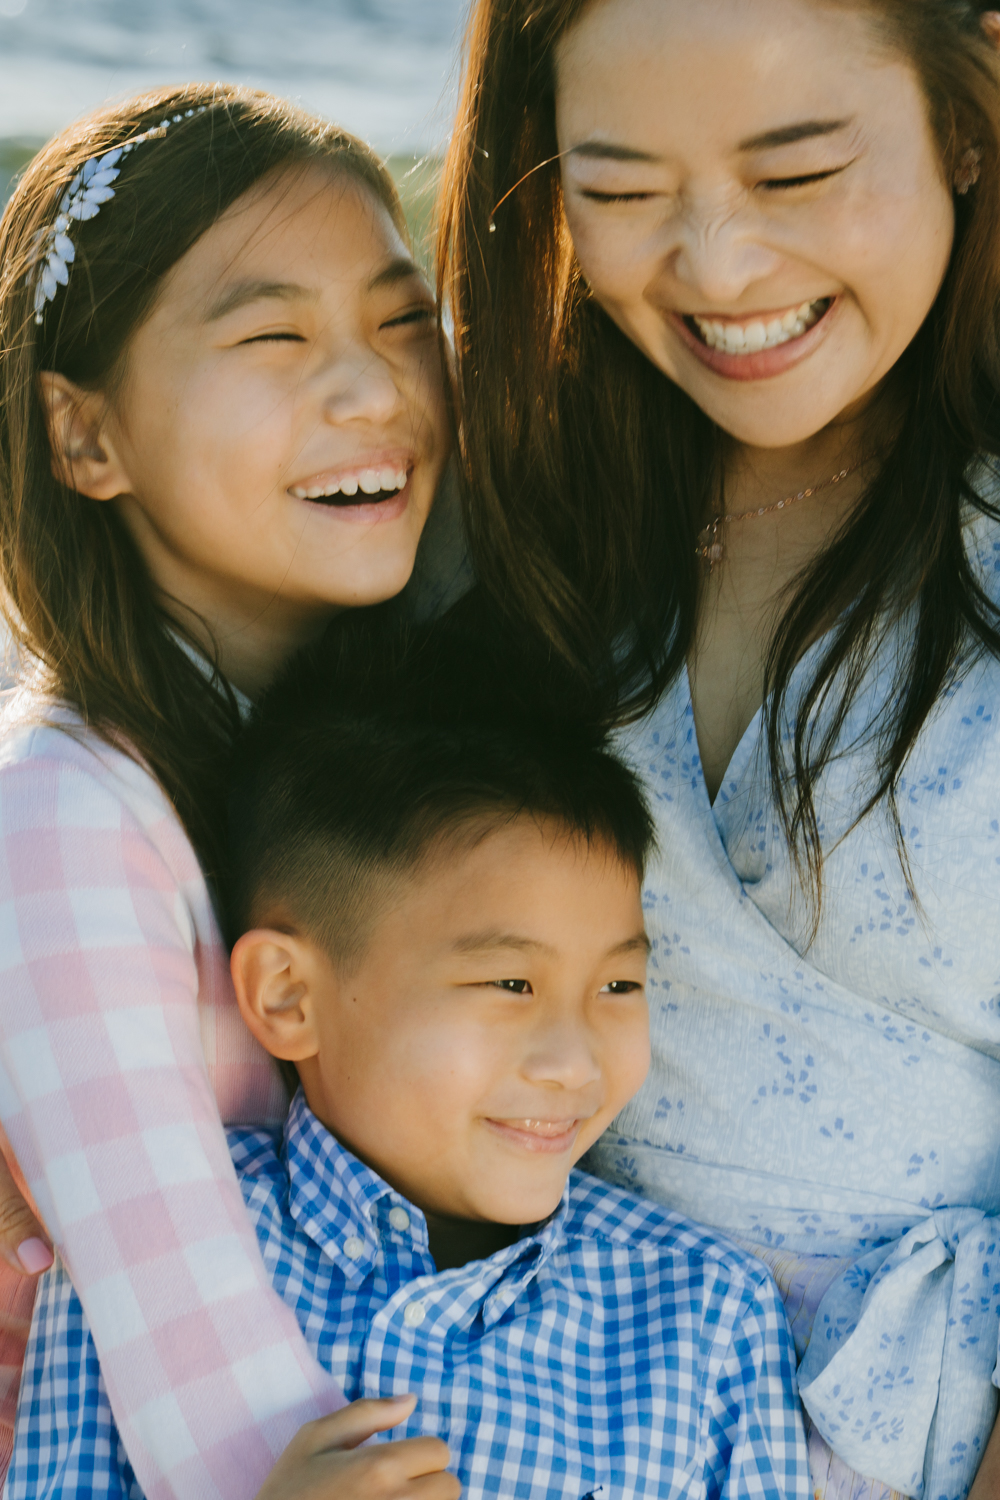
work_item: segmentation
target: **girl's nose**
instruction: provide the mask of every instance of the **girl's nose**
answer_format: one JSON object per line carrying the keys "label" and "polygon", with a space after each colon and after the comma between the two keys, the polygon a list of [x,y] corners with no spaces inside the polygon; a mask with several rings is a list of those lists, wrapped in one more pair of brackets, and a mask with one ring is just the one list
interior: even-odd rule
{"label": "girl's nose", "polygon": [[334,425],[359,421],[383,424],[396,414],[403,399],[392,369],[381,357],[370,349],[365,348],[343,355],[323,373],[326,386],[324,398],[324,413],[327,421]]}

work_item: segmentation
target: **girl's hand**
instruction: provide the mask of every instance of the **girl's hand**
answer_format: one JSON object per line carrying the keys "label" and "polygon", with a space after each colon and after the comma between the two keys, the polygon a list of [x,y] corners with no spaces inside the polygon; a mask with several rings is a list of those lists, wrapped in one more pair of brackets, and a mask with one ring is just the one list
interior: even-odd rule
{"label": "girl's hand", "polygon": [[451,1455],[441,1440],[429,1437],[414,1438],[383,1445],[361,1446],[368,1438],[405,1420],[415,1408],[416,1397],[410,1394],[396,1398],[358,1400],[328,1417],[305,1425],[281,1456],[256,1500],[411,1500],[459,1500],[462,1490],[457,1478],[444,1470]]}
{"label": "girl's hand", "polygon": [[37,1275],[53,1264],[53,1257],[43,1228],[26,1200],[11,1171],[4,1156],[0,1152],[0,1252],[5,1262],[22,1275],[29,1276]]}

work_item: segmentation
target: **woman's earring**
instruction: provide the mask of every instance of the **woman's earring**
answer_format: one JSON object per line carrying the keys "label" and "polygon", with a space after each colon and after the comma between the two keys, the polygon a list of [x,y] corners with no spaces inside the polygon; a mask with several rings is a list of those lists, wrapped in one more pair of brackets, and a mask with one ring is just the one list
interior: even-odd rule
{"label": "woman's earring", "polygon": [[980,175],[980,164],[983,153],[982,148],[970,146],[962,153],[955,171],[954,180],[954,190],[959,195],[966,195],[971,187],[977,183]]}
{"label": "woman's earring", "polygon": [[980,19],[980,27],[988,39],[995,47],[1000,48],[1000,12],[993,10],[982,12]]}

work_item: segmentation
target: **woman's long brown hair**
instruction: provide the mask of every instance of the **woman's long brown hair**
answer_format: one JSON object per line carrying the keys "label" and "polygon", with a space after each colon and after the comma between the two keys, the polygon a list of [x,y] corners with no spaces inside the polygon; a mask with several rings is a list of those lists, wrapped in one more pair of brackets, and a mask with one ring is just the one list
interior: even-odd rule
{"label": "woman's long brown hair", "polygon": [[[699,595],[696,536],[717,497],[727,436],[641,354],[591,299],[580,277],[563,212],[559,174],[556,156],[553,49],[589,0],[478,0],[471,19],[460,118],[447,164],[439,250],[440,289],[454,321],[468,528],[477,576],[509,620],[570,666],[583,686],[615,681],[613,712],[626,721],[648,710],[679,671],[692,645]],[[880,648],[903,626],[886,712],[867,728],[877,770],[861,817],[883,802],[891,813],[906,864],[895,795],[907,756],[958,664],[977,650],[1000,655],[997,610],[968,556],[961,523],[965,506],[998,516],[968,481],[972,458],[1000,454],[1000,72],[980,25],[981,5],[961,0],[842,0],[861,5],[914,66],[923,84],[947,181],[970,144],[982,152],[979,183],[956,202],[957,232],[951,263],[935,306],[896,371],[904,415],[877,476],[843,528],[799,579],[771,643],[766,672],[765,722],[775,800],[797,864],[819,898],[822,858],[813,794],[827,764],[841,750],[844,721]],[[805,691],[789,703],[790,678],[804,650],[829,624]]]}
{"label": "woman's long brown hair", "polygon": [[[112,392],[127,369],[129,340],[151,310],[164,275],[231,204],[272,171],[320,160],[368,185],[405,232],[397,192],[385,168],[365,145],[345,132],[268,95],[234,87],[194,85],[160,91],[94,113],[56,138],[30,163],[0,222],[0,604],[23,669],[41,677],[49,697],[74,707],[86,723],[150,767],[172,800],[209,876],[220,872],[224,840],[225,774],[239,716],[233,694],[220,677],[201,670],[179,642],[196,645],[189,628],[156,598],[143,559],[112,504],[89,501],[55,479],[38,385],[39,371],[59,371],[82,387]],[[177,116],[164,135],[140,146],[122,166],[111,203],[71,231],[76,254],[68,279],[35,326],[33,303],[37,234],[54,223],[66,187],[87,160]]]}

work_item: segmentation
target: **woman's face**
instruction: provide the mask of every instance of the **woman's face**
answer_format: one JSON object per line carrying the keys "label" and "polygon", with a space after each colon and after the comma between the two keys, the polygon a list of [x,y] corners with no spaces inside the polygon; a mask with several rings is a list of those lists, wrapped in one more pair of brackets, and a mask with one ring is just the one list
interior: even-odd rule
{"label": "woman's face", "polygon": [[863,9],[806,0],[594,0],[557,47],[556,113],[566,212],[581,269],[597,300],[634,343],[715,421],[742,442],[773,449],[808,439],[871,393],[911,342],[933,303],[948,263],[954,232],[952,193],[944,179],[919,80],[907,61],[880,41]]}

